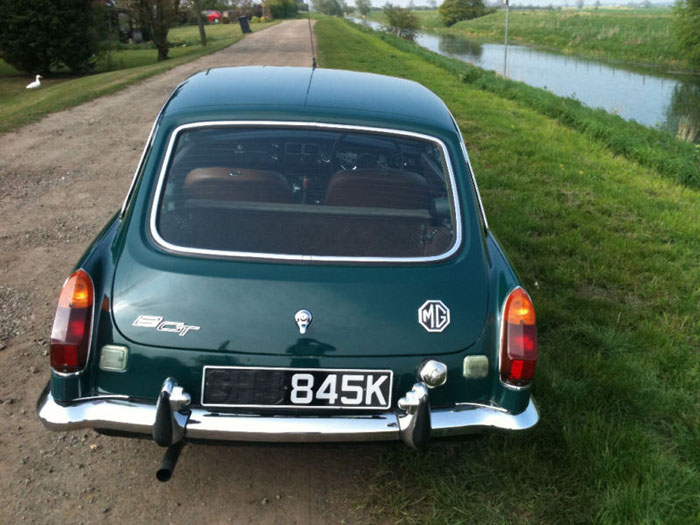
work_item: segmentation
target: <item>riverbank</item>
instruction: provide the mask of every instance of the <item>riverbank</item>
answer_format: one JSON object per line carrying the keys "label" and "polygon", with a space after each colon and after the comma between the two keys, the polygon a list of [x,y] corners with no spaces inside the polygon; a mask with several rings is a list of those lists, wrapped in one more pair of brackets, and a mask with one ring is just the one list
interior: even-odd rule
{"label": "riverbank", "polygon": [[[695,116],[689,120],[688,129],[684,131],[690,137],[688,142],[678,140],[668,131],[648,127],[603,110],[590,108],[575,98],[564,98],[545,90],[507,79],[498,74],[428,50],[416,44],[385,33],[377,33],[377,36],[395,48],[407,51],[459,77],[462,82],[511,100],[557,120],[562,124],[603,143],[612,151],[646,166],[651,167],[661,175],[700,189],[700,148],[691,143],[698,133]],[[357,25],[360,31],[373,33],[369,28]]]}
{"label": "riverbank", "polygon": [[[696,515],[696,495],[700,489],[697,411],[686,409],[698,405],[700,326],[697,322],[700,237],[700,190],[696,184],[680,184],[666,158],[680,162],[690,146],[671,139],[656,144],[645,130],[661,140],[662,134],[605,114],[430,52],[409,43],[365,31],[338,19],[321,19],[316,26],[320,65],[393,75],[415,80],[430,88],[448,104],[463,131],[492,226],[533,295],[537,309],[541,358],[533,391],[541,410],[541,423],[529,436],[489,436],[478,439],[435,443],[421,454],[391,446],[363,479],[367,494],[363,507],[378,521],[424,523],[692,522]],[[622,153],[628,133],[636,134],[639,148]]]}
{"label": "riverbank", "polygon": [[[649,8],[651,9],[511,10],[509,17],[509,41],[574,56],[682,71],[692,70],[686,60],[682,58],[676,44],[672,10],[668,8]],[[504,42],[505,11],[501,9],[489,15],[471,20],[460,22],[449,28],[444,27],[437,11],[414,11],[424,30],[461,35],[478,41],[500,43]],[[378,12],[372,17],[382,22],[382,15]]]}
{"label": "riverbank", "polygon": [[[169,39],[173,46],[166,61],[158,62],[156,49],[150,43],[130,46],[116,50],[102,57],[96,66],[99,73],[81,76],[60,75],[42,80],[42,88],[27,91],[25,87],[34,77],[16,70],[0,59],[0,134],[38,120],[47,114],[65,109],[122,89],[132,84],[230,46],[241,39],[243,35],[238,24],[207,26],[208,45],[204,47],[200,45],[198,28],[194,26],[174,28],[169,32]],[[254,33],[278,22],[250,25]]]}

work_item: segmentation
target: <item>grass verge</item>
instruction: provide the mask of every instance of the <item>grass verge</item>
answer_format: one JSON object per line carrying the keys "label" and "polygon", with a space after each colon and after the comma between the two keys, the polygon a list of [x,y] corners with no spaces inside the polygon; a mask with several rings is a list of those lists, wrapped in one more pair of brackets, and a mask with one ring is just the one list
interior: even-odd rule
{"label": "grass verge", "polygon": [[[104,60],[98,65],[98,69],[116,69],[110,71],[78,77],[61,76],[42,80],[42,88],[34,90],[25,90],[26,84],[33,80],[33,76],[21,74],[0,60],[0,134],[35,121],[50,113],[62,110],[122,89],[132,84],[208,54],[218,51],[233,44],[243,37],[238,25],[207,26],[208,44],[205,48],[198,44],[199,40],[197,27],[174,28],[168,37],[174,45],[169,54],[171,58],[162,62],[157,62],[157,51],[149,45],[143,45],[111,53],[107,64]],[[253,31],[259,31],[273,24],[252,24]]]}
{"label": "grass verge", "polygon": [[538,312],[541,358],[533,391],[541,410],[542,421],[534,431],[524,436],[492,435],[477,439],[437,442],[419,454],[399,446],[388,447],[375,467],[366,473],[365,510],[377,521],[418,523],[692,523],[697,521],[700,501],[700,319],[700,191],[659,175],[655,168],[619,155],[611,146],[511,98],[470,83],[411,48],[399,49],[376,36],[337,19],[322,19],[315,27],[322,66],[387,74],[415,80],[430,88],[448,104],[464,133],[493,228],[532,292]]}
{"label": "grass verge", "polygon": [[[666,131],[649,128],[635,122],[627,121],[602,109],[593,109],[572,98],[564,98],[538,88],[504,78],[497,74],[460,61],[443,56],[423,48],[413,43],[382,32],[377,36],[395,48],[418,56],[458,77],[464,84],[489,92],[531,108],[556,120],[563,124],[603,143],[612,151],[653,169],[661,175],[690,186],[700,189],[700,148],[692,144],[678,140]],[[358,26],[358,30],[370,33],[370,29]]]}

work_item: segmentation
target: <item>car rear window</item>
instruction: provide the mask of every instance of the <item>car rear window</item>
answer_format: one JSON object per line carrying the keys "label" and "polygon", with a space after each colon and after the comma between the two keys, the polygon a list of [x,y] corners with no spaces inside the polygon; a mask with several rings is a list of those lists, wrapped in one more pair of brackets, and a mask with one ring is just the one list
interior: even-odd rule
{"label": "car rear window", "polygon": [[451,252],[459,236],[452,177],[443,143],[428,137],[330,128],[307,129],[233,126],[183,129],[177,134],[162,174],[151,227],[156,239],[167,247],[180,251],[217,255],[313,259],[393,258],[430,259],[440,258]]}

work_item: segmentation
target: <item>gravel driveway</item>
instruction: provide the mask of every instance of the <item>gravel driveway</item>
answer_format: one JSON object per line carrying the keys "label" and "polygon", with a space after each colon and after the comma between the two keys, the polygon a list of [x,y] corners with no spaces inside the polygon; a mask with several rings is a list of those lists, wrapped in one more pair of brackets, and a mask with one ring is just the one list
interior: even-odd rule
{"label": "gravel driveway", "polygon": [[151,441],[103,437],[91,431],[59,434],[44,430],[35,413],[35,401],[48,379],[48,337],[60,287],[84,249],[121,204],[156,113],[174,87],[191,74],[210,67],[257,64],[303,66],[312,64],[307,20],[288,21],[248,36],[234,46],[184,65],[119,92],[45,118],[39,122],[0,137],[0,417],[2,421],[0,436],[0,523],[30,522],[213,523],[329,523],[346,519],[360,493],[362,473],[377,455],[381,446],[186,446],[171,483],[157,483],[154,474],[164,452]]}

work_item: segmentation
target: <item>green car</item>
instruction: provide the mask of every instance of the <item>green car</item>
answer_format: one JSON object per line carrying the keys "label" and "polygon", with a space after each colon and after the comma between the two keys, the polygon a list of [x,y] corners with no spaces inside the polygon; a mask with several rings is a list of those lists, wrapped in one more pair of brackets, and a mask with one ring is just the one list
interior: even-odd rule
{"label": "green car", "polygon": [[184,441],[308,442],[398,440],[419,448],[431,438],[492,430],[519,431],[534,427],[539,416],[529,391],[537,359],[535,314],[531,300],[489,228],[461,134],[447,107],[435,94],[413,82],[385,76],[325,69],[244,67],[213,69],[191,76],[172,93],[157,118],[123,206],[86,251],[62,289],[51,336],[51,380],[38,402],[39,418],[52,430],[94,429],[109,435],[150,436],[167,451],[158,479],[169,479]]}

